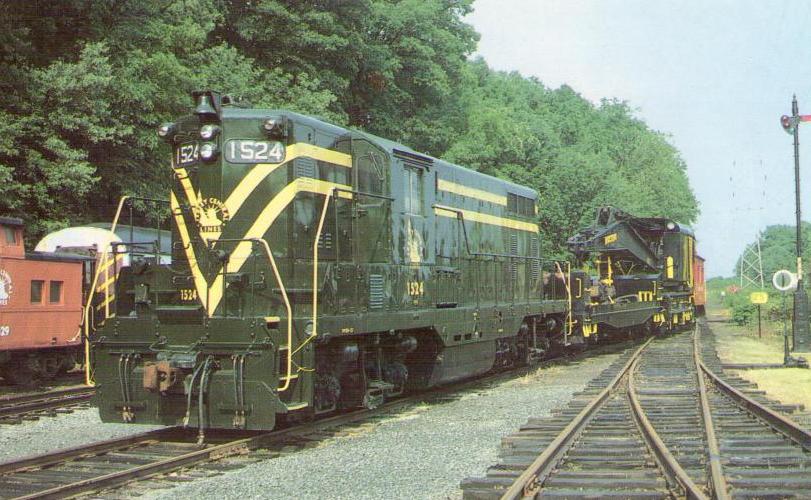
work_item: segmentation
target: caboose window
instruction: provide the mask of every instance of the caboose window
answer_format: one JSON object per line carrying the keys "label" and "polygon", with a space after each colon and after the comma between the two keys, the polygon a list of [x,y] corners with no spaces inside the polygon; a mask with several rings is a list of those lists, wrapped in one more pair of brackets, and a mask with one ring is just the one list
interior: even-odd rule
{"label": "caboose window", "polygon": [[406,174],[405,191],[405,211],[410,214],[423,215],[422,211],[423,201],[422,170],[414,168],[407,167],[404,169]]}
{"label": "caboose window", "polygon": [[32,303],[42,303],[42,299],[44,284],[44,280],[31,280],[31,294],[30,298]]}
{"label": "caboose window", "polygon": [[14,246],[17,244],[16,231],[15,229],[10,227],[4,226],[3,229],[4,229],[5,241],[7,245]]}
{"label": "caboose window", "polygon": [[61,303],[62,299],[62,289],[63,281],[50,281],[50,285],[49,292],[50,292],[49,301],[52,304],[56,304]]}

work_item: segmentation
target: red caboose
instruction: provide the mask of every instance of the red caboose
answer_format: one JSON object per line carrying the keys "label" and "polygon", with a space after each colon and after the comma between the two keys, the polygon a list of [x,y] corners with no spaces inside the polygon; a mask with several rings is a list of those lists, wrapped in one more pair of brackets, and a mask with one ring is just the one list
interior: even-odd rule
{"label": "red caboose", "polygon": [[693,293],[695,310],[697,315],[704,315],[706,302],[706,294],[704,268],[705,259],[696,254],[695,257],[693,267],[694,265],[694,282]]}
{"label": "red caboose", "polygon": [[81,357],[82,340],[80,327],[83,309],[83,282],[85,266],[88,259],[80,256],[42,252],[25,253],[23,242],[23,223],[21,219],[0,216],[0,376],[12,383],[27,383],[38,378],[50,378],[60,372],[72,368]]}

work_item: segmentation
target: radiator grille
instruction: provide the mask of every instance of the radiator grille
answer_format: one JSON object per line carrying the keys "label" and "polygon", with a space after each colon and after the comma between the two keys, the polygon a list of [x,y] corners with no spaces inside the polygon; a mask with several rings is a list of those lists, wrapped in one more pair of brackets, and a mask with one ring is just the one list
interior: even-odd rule
{"label": "radiator grille", "polygon": [[379,309],[383,308],[385,299],[384,292],[384,283],[383,276],[379,274],[369,274],[369,309]]}
{"label": "radiator grille", "polygon": [[[531,279],[536,282],[539,278],[540,272],[540,261],[533,259],[531,262]],[[537,236],[532,236],[530,244],[530,255],[533,257],[539,257],[539,242]]]}
{"label": "radiator grille", "polygon": [[414,153],[396,149],[393,149],[394,157],[403,161],[406,166],[421,168],[430,169],[433,164],[433,159]]}
{"label": "radiator grille", "polygon": [[332,232],[324,230],[321,234],[318,245],[319,249],[324,250],[331,250],[333,247],[333,239]]}
{"label": "radiator grille", "polygon": [[[510,239],[510,253],[514,256],[518,256],[518,238],[517,234],[511,234]],[[518,271],[518,259],[513,257],[511,264],[511,271],[512,281],[515,282],[517,281]]]}
{"label": "radiator grille", "polygon": [[297,158],[295,161],[295,174],[296,178],[301,177],[317,178],[317,173],[316,163],[314,159],[304,157],[306,158]]}

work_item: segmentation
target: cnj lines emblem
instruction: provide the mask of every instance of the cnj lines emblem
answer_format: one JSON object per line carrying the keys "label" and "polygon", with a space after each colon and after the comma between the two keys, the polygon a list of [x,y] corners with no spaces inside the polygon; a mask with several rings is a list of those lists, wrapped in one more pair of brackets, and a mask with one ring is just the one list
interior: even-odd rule
{"label": "cnj lines emblem", "polygon": [[214,198],[207,198],[202,200],[198,206],[194,207],[193,212],[195,220],[197,223],[202,237],[207,238],[212,237],[217,239],[222,232],[223,227],[230,219],[230,213],[224,203],[218,199]]}
{"label": "cnj lines emblem", "polygon": [[8,304],[13,290],[13,286],[11,277],[9,273],[4,269],[0,269],[0,306],[4,306]]}

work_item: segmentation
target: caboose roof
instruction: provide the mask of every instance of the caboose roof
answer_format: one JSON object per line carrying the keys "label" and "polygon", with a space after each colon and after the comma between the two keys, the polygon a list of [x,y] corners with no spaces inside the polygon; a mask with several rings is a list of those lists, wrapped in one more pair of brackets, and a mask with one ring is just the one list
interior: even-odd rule
{"label": "caboose roof", "polygon": [[7,226],[21,227],[25,225],[21,218],[12,217],[0,216],[0,225]]}
{"label": "caboose roof", "polygon": [[47,252],[39,252],[35,251],[26,253],[26,259],[34,261],[68,262],[77,262],[90,261],[94,260],[94,257],[78,255],[78,254]]}

